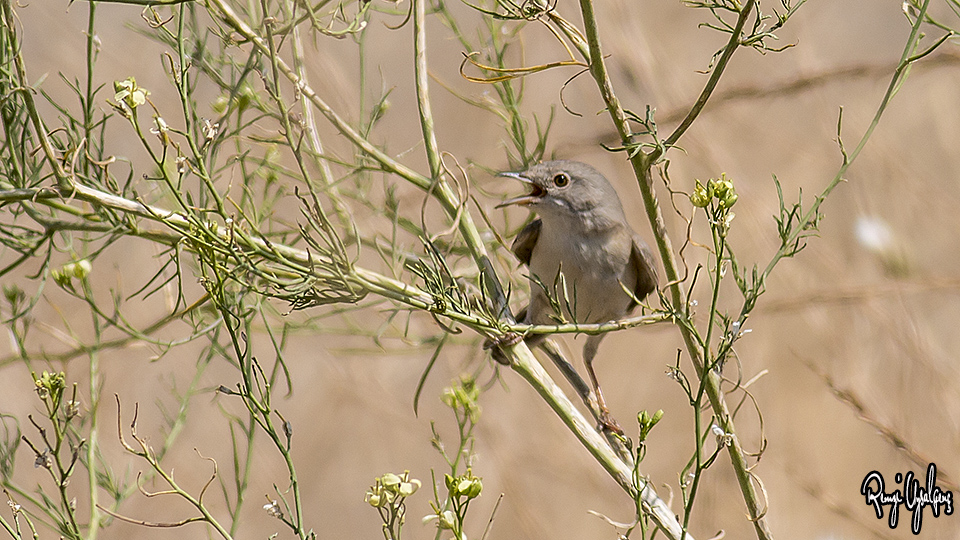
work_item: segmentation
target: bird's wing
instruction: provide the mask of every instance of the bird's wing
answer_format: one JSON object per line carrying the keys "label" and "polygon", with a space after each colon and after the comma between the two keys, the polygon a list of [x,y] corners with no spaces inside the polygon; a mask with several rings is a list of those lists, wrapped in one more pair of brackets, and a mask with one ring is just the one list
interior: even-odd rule
{"label": "bird's wing", "polygon": [[643,240],[634,234],[630,259],[630,263],[634,265],[637,273],[637,281],[634,291],[636,298],[641,300],[656,289],[658,285],[658,278],[654,260],[652,253]]}
{"label": "bird's wing", "polygon": [[539,238],[542,227],[542,219],[536,219],[522,229],[515,239],[510,249],[522,263],[529,266],[534,248]]}

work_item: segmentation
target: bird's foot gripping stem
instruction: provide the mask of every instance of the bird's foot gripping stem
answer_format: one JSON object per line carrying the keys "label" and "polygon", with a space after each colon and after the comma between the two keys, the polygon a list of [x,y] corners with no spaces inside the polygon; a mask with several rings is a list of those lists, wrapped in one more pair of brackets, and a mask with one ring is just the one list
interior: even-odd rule
{"label": "bird's foot gripping stem", "polygon": [[507,332],[495,339],[489,339],[485,342],[483,347],[490,350],[494,360],[503,365],[509,365],[509,361],[501,350],[501,347],[514,345],[523,340],[523,335],[516,332]]}
{"label": "bird's foot gripping stem", "polygon": [[598,428],[603,431],[611,432],[622,437],[625,436],[623,429],[605,406],[601,406],[598,422]]}

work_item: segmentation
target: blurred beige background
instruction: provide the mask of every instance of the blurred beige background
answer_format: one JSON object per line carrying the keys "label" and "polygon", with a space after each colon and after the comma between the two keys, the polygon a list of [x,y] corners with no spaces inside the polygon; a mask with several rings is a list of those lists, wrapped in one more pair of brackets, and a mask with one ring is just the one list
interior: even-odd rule
{"label": "blurred beige background", "polygon": [[[895,472],[924,473],[832,393],[815,369],[861,399],[867,416],[889,427],[954,480],[960,478],[960,380],[956,360],[960,346],[959,208],[960,202],[960,49],[948,41],[939,53],[919,64],[894,100],[863,154],[822,209],[821,237],[776,270],[738,348],[745,380],[766,372],[751,388],[762,411],[767,448],[756,470],[769,496],[769,523],[778,539],[910,538],[908,512],[893,532],[877,519],[859,494],[861,480],[872,469],[883,473],[890,487]],[[731,239],[742,263],[765,265],[777,246],[775,173],[791,202],[802,187],[805,204],[833,177],[841,161],[835,136],[839,107],[844,107],[843,142],[852,149],[877,109],[909,31],[899,2],[810,0],[778,36],[793,48],[776,55],[739,50],[718,89],[717,97],[671,155],[670,176],[677,190],[726,171],[740,192]],[[414,389],[431,352],[388,339],[382,352],[367,340],[296,334],[286,352],[297,386],[278,407],[294,427],[294,452],[309,523],[322,538],[379,538],[379,516],[362,500],[367,486],[381,473],[407,470],[429,485],[431,467],[443,474],[443,462],[430,446],[431,420],[452,445],[455,425],[437,396],[452,379],[484,362],[478,347],[446,349],[427,382],[418,418],[412,408]],[[616,538],[616,531],[588,510],[629,522],[633,505],[518,376],[506,371],[502,382],[483,394],[474,470],[484,481],[484,495],[472,508],[469,536],[479,538],[500,492],[504,494],[489,538]],[[612,0],[597,4],[614,84],[625,106],[640,113],[648,103],[665,119],[693,102],[707,78],[701,71],[726,37],[698,26],[708,15],[675,1],[639,2]],[[642,467],[664,497],[677,490],[678,474],[692,452],[692,414],[680,389],[663,374],[681,345],[675,328],[660,326],[615,333],[602,345],[596,366],[611,409],[626,427],[638,410],[665,410]],[[582,75],[566,88],[563,100],[583,117],[571,116],[560,107],[558,89],[576,70],[572,67],[527,78],[525,112],[545,115],[558,109],[548,153],[591,162],[613,180],[643,237],[652,237],[624,156],[606,152],[597,143],[610,140],[610,123],[591,79]],[[140,402],[140,432],[160,441],[158,402],[171,406],[170,390],[187,386],[200,349],[191,344],[151,362],[157,351],[139,348],[103,353],[105,376],[102,445],[119,470],[132,475],[144,465],[121,454],[113,426],[113,392],[122,396],[128,414]],[[371,88],[392,87],[391,108],[373,136],[406,163],[424,170],[410,64],[412,26],[391,32],[377,19],[367,28],[367,74]],[[55,96],[69,95],[57,74],[81,78],[87,6],[47,1],[21,8],[26,58],[32,79],[46,73],[44,88]],[[103,48],[96,78],[105,84],[132,75],[161,103],[174,97],[159,64],[162,49],[124,25],[144,26],[137,8],[102,4],[98,32]],[[502,128],[495,117],[471,107],[434,84],[434,108],[441,148],[461,160],[506,169]],[[210,469],[193,448],[229,469],[230,441],[219,407],[239,413],[238,404],[210,391],[191,402],[190,419],[168,464],[194,492],[203,486]],[[695,538],[754,536],[725,453],[706,474],[692,521]],[[352,41],[322,39],[310,50],[313,84],[338,112],[355,119],[358,60]],[[279,455],[260,437],[240,538],[291,537],[261,506],[288,482]],[[155,247],[129,240],[97,260],[103,291],[136,291],[156,270]],[[471,97],[494,91],[459,78],[460,46],[437,20],[429,21],[431,73]],[[39,410],[26,366],[3,366],[0,411],[25,419]],[[49,284],[48,300],[39,304],[35,317],[55,328],[88,334],[89,322],[75,302]],[[122,507],[123,514],[151,521],[172,521],[192,515],[183,503],[135,496]],[[207,537],[201,524],[170,532],[115,522],[100,538]],[[527,64],[563,58],[544,30],[532,24],[525,32]],[[407,538],[433,538],[433,525],[421,525],[431,491],[426,488],[408,501]],[[933,517],[925,510],[921,538],[957,538],[960,516]],[[232,386],[239,377],[225,362],[216,359],[201,377],[203,387]],[[759,422],[748,404],[737,421],[746,450],[759,449]],[[487,210],[514,187],[474,170],[474,180],[495,195],[478,195]],[[676,247],[682,242],[683,222],[671,211],[661,182],[659,195]],[[127,310],[136,324],[153,322],[161,305],[145,304],[142,312]],[[112,134],[116,153],[143,159],[118,130]],[[34,473],[28,449],[21,448],[17,463],[22,482]],[[87,370],[82,359],[65,367],[70,381],[84,381]],[[858,226],[879,236],[883,254],[858,235]],[[415,315],[419,336],[435,332],[428,317]],[[560,2],[560,13],[578,22],[576,4]],[[728,309],[739,309],[733,283],[724,292]],[[410,217],[419,213],[419,195],[410,191]],[[565,340],[577,361],[582,340]],[[738,90],[756,91],[743,99],[721,99]],[[35,347],[57,351],[63,346],[52,339]],[[703,251],[688,249],[690,264],[703,260]],[[469,29],[478,18],[457,7]],[[18,277],[19,285],[32,292],[38,284]],[[347,146],[328,133],[325,138],[341,151]],[[373,309],[374,329],[387,315]],[[677,124],[661,120],[661,134]],[[892,259],[906,271],[890,272]],[[514,209],[512,225],[526,215]]]}

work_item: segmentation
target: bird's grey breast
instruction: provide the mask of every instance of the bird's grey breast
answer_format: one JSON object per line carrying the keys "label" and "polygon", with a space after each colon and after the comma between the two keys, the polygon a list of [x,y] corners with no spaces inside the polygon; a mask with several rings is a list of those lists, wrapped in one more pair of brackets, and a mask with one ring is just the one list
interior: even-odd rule
{"label": "bird's grey breast", "polygon": [[[596,323],[619,319],[627,313],[631,300],[619,283],[623,283],[631,291],[637,279],[636,270],[630,262],[633,232],[624,226],[602,231],[585,231],[578,227],[565,227],[562,219],[554,223],[545,223],[531,256],[529,269],[547,288],[547,293],[536,282],[531,282],[532,305],[536,313],[529,313],[535,320],[529,321],[541,324],[550,323],[550,309],[545,294],[555,297],[564,308],[569,303],[572,310],[563,309],[568,320],[584,323]],[[566,284],[566,301],[562,289],[553,290],[561,270]]]}

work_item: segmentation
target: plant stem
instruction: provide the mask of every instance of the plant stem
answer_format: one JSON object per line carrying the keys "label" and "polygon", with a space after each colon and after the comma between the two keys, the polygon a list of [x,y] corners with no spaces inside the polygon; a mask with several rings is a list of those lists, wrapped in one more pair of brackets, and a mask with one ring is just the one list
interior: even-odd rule
{"label": "plant stem", "polygon": [[429,79],[426,46],[426,13],[425,0],[413,0],[414,55],[414,59],[417,100],[420,120],[424,143],[432,179],[436,184],[447,183],[442,177],[442,171],[440,153],[437,140],[429,95]]}
{"label": "plant stem", "polygon": [[[505,355],[510,359],[511,367],[533,386],[540,395],[594,457],[624,490],[634,499],[641,499],[657,526],[672,540],[676,540],[682,537],[684,533],[674,513],[658,495],[649,483],[644,483],[638,497],[634,484],[633,471],[618,455],[604,438],[580,412],[556,384],[533,355],[522,340],[516,345],[502,348]],[[686,535],[687,540],[692,540],[691,535]]]}
{"label": "plant stem", "polygon": [[[688,354],[693,362],[709,396],[719,426],[730,436],[731,444],[727,447],[751,520],[754,524],[759,540],[772,539],[772,534],[763,517],[765,507],[755,489],[742,447],[736,434],[734,423],[720,388],[721,377],[713,370],[704,368],[704,362],[696,340],[689,329],[683,325],[678,325]],[[653,155],[638,151],[630,160],[643,198],[646,212],[654,233],[665,271],[672,302],[678,311],[686,305],[687,299],[680,285],[678,268],[670,239],[654,189],[651,170],[656,161]],[[632,131],[620,102],[615,93],[605,65],[599,34],[599,30],[592,0],[580,0],[585,32],[590,48],[591,63],[590,71],[597,84],[608,111],[625,147],[631,147],[633,143]],[[736,25],[721,58],[727,58],[715,66],[711,79],[694,108],[688,116],[690,123],[696,118],[716,84],[730,56],[739,45],[739,37],[748,16],[754,8],[755,0],[748,0],[742,8]],[[674,143],[684,133],[685,127],[672,135]]]}

